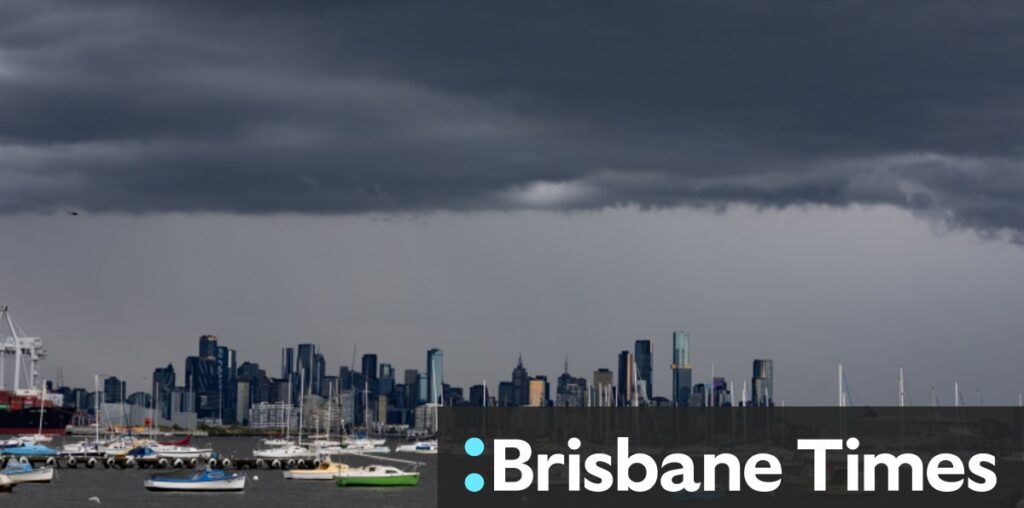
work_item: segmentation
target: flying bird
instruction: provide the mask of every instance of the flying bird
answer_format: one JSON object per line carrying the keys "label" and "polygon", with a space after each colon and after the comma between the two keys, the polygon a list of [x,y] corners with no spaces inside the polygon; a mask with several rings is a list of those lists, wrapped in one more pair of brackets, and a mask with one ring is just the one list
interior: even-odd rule
{"label": "flying bird", "polygon": [[79,212],[75,210],[67,210],[66,213],[67,215],[74,216],[78,216],[79,214]]}
{"label": "flying bird", "polygon": [[94,503],[99,504],[101,503],[100,498],[96,496],[93,496],[89,498],[88,501]]}

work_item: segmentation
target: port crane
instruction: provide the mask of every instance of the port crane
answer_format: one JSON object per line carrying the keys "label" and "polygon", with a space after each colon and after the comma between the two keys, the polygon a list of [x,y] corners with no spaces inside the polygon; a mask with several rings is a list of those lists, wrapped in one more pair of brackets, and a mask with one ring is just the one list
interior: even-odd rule
{"label": "port crane", "polygon": [[13,390],[16,395],[35,395],[38,385],[38,362],[47,356],[47,351],[43,348],[41,338],[26,336],[14,321],[11,311],[7,305],[1,305],[0,310],[0,390],[8,390],[5,369],[5,365],[9,363],[9,358],[13,357]]}

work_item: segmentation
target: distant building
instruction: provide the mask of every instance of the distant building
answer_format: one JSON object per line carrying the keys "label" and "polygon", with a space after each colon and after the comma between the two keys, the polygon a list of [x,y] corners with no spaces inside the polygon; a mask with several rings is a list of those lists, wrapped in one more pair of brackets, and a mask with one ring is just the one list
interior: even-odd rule
{"label": "distant building", "polygon": [[590,405],[598,407],[609,407],[615,405],[614,373],[609,369],[601,368],[593,372],[593,384],[591,390]]}
{"label": "distant building", "polygon": [[120,403],[123,402],[126,396],[126,383],[115,376],[110,376],[103,380],[103,401],[108,404]]}
{"label": "distant building", "polygon": [[469,405],[477,407],[490,406],[488,389],[482,384],[480,384],[470,386],[469,395]]}
{"label": "distant building", "polygon": [[512,407],[518,405],[516,390],[514,383],[507,381],[503,381],[499,383],[498,398],[498,405],[504,407]]}
{"label": "distant building", "polygon": [[548,392],[548,384],[546,376],[537,376],[530,379],[528,386],[528,399],[527,406],[536,407],[543,407],[549,405]]}
{"label": "distant building", "polygon": [[256,429],[284,429],[289,427],[294,429],[298,427],[298,409],[293,405],[282,403],[260,403],[252,406],[249,415],[249,427]]}
{"label": "distant building", "polygon": [[294,349],[290,347],[282,348],[281,379],[289,379],[294,372],[295,366]]}
{"label": "distant building", "polygon": [[565,360],[564,371],[557,379],[556,396],[555,405],[561,407],[583,407],[587,405],[588,396],[586,379],[573,377],[568,371],[568,360]]}
{"label": "distant building", "polygon": [[361,365],[362,367],[361,372],[365,382],[367,383],[367,389],[371,398],[378,393],[377,381],[378,377],[377,369],[378,365],[378,359],[376,354],[369,353],[363,355]]}
{"label": "distant building", "polygon": [[635,340],[634,351],[634,355],[636,366],[636,376],[638,384],[637,389],[642,391],[645,400],[650,401],[653,397],[653,342],[648,339]]}
{"label": "distant building", "polygon": [[443,353],[441,349],[433,348],[427,351],[427,375],[428,387],[427,400],[431,403],[443,403],[441,397],[443,394],[442,388],[444,383],[443,360]]}
{"label": "distant building", "polygon": [[522,357],[520,354],[517,365],[514,369],[512,375],[513,397],[510,406],[524,406],[529,405],[530,397],[530,377],[522,362]]}
{"label": "distant building", "polygon": [[632,353],[628,351],[623,351],[619,354],[618,361],[618,406],[628,406],[635,405],[634,362]]}
{"label": "distant building", "polygon": [[155,404],[159,409],[161,418],[169,419],[172,411],[172,405],[171,394],[176,385],[176,376],[173,364],[169,364],[165,367],[155,369],[152,378],[152,392],[156,398]]}
{"label": "distant building", "polygon": [[754,359],[753,364],[752,390],[751,401],[752,405],[757,406],[770,406],[774,405],[773,379],[773,361],[768,359]]}
{"label": "distant building", "polygon": [[672,402],[677,406],[684,406],[688,405],[692,383],[692,368],[690,364],[689,353],[689,337],[687,332],[683,331],[675,331],[673,335],[672,370]]}

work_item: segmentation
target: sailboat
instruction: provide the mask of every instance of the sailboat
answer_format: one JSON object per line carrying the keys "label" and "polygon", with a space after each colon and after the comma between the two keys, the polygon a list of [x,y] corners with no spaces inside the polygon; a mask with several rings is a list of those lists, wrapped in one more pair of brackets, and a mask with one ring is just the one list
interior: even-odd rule
{"label": "sailboat", "polygon": [[43,428],[45,412],[45,393],[45,380],[42,380],[39,389],[39,420],[37,433],[33,435],[23,435],[18,438],[24,442],[30,444],[48,443],[52,441],[53,436],[43,434]]}
{"label": "sailboat", "polygon": [[11,459],[3,470],[0,470],[0,474],[9,478],[12,484],[25,483],[47,483],[53,480],[54,476],[54,468],[50,466],[35,468],[29,463],[22,463]]}
{"label": "sailboat", "polygon": [[195,470],[192,474],[186,477],[178,476],[154,475],[144,481],[144,486],[147,490],[162,491],[186,491],[219,492],[240,491],[244,490],[246,477],[244,473],[227,473],[222,470],[204,469],[200,468]]}
{"label": "sailboat", "polygon": [[[288,460],[309,459],[313,458],[315,454],[310,450],[302,445],[302,423],[303,397],[304,393],[300,397],[300,420],[298,432],[298,444],[292,443],[291,440],[286,438],[285,443],[275,446],[259,450],[253,452],[254,457],[258,459],[273,460]],[[292,391],[290,381],[289,383],[289,403],[287,407],[288,412],[285,417],[286,423],[286,433],[290,432],[291,406],[290,400]],[[303,383],[300,379],[300,392]]]}
{"label": "sailboat", "polygon": [[371,465],[361,468],[352,468],[347,471],[336,476],[336,482],[338,486],[346,487],[359,486],[384,487],[401,486],[417,486],[420,474],[418,471],[404,471],[394,466],[380,465]]}
{"label": "sailboat", "polygon": [[368,436],[370,418],[368,404],[368,384],[364,383],[364,419],[366,430],[353,437],[346,437],[344,441],[346,451],[365,454],[386,454],[391,452],[391,449],[387,447],[385,439],[373,439]]}

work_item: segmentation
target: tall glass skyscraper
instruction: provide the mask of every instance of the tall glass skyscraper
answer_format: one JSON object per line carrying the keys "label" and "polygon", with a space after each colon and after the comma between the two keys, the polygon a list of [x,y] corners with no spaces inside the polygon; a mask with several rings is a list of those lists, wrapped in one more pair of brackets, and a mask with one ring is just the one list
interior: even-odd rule
{"label": "tall glass skyscraper", "polygon": [[754,359],[753,364],[752,389],[751,402],[753,406],[770,406],[774,405],[773,381],[773,361],[768,359]]}
{"label": "tall glass skyscraper", "polygon": [[646,400],[649,401],[653,398],[653,342],[648,339],[635,340],[635,348],[634,352],[637,372],[637,378],[639,385],[636,389],[643,390]]}
{"label": "tall glass skyscraper", "polygon": [[628,406],[633,405],[634,393],[635,386],[633,381],[634,367],[633,354],[628,351],[622,351],[618,357],[618,406]]}
{"label": "tall glass skyscraper", "polygon": [[443,353],[441,349],[433,348],[427,351],[427,367],[428,389],[428,402],[441,404],[443,381]]}
{"label": "tall glass skyscraper", "polygon": [[672,397],[673,403],[677,406],[687,406],[690,398],[692,383],[692,370],[689,359],[689,337],[687,332],[682,331],[673,332],[672,371]]}

